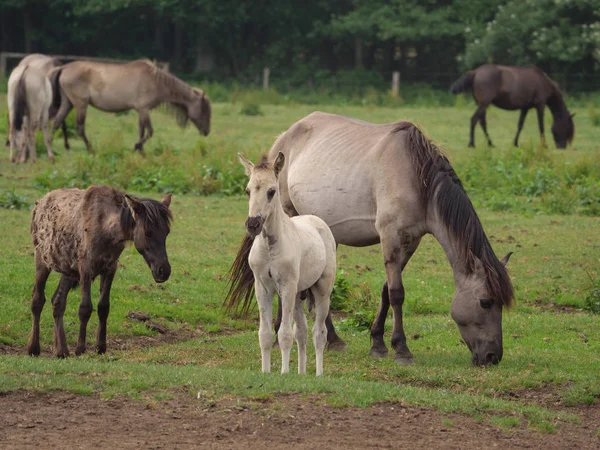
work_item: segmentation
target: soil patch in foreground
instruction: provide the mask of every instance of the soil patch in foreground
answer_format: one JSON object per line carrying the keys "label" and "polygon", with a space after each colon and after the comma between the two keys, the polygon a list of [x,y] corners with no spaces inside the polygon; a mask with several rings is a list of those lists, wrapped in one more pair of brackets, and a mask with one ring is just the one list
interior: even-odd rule
{"label": "soil patch in foreground", "polygon": [[597,405],[571,410],[583,419],[580,425],[560,423],[557,434],[546,434],[523,427],[506,430],[456,414],[442,414],[424,408],[409,408],[397,403],[382,404],[365,409],[351,408],[336,408],[323,404],[316,398],[308,399],[299,395],[279,396],[265,403],[239,403],[234,400],[224,400],[210,405],[185,395],[177,395],[175,399],[153,404],[147,404],[124,398],[103,400],[95,396],[81,396],[64,392],[44,393],[18,391],[0,395],[0,448],[21,449],[55,448],[68,449],[82,448],[133,449],[189,449],[196,448],[227,449],[280,448],[313,449],[318,448],[339,449],[428,448],[461,449],[500,448],[588,449],[600,447],[600,437],[596,435],[596,427],[600,422],[600,409]]}

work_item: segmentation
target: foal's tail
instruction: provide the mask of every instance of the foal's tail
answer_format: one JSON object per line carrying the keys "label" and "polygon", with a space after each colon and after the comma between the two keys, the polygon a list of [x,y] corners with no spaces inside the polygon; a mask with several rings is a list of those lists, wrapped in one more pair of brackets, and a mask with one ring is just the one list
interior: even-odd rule
{"label": "foal's tail", "polygon": [[474,77],[474,71],[468,71],[463,74],[452,84],[450,89],[453,94],[457,94],[463,92],[471,90],[472,88]]}
{"label": "foal's tail", "polygon": [[254,275],[248,263],[248,257],[254,240],[246,233],[236,257],[228,273],[230,284],[229,290],[223,304],[224,309],[229,312],[237,310],[243,315],[247,315],[252,304],[252,300],[254,293]]}
{"label": "foal's tail", "polygon": [[52,88],[52,101],[49,112],[49,118],[52,119],[56,116],[61,104],[61,96],[59,80],[63,67],[57,67],[49,72],[48,77],[50,81]]}
{"label": "foal's tail", "polygon": [[20,131],[22,129],[27,108],[27,101],[25,81],[25,75],[28,67],[25,67],[18,82],[15,94],[13,101],[14,108],[13,117],[13,124],[16,131]]}

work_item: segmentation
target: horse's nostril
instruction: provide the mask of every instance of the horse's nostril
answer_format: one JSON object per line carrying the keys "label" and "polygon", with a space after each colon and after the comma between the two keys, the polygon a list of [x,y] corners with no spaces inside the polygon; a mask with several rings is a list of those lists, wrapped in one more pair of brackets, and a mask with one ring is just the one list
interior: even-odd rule
{"label": "horse's nostril", "polygon": [[495,353],[491,352],[490,352],[486,354],[486,359],[485,363],[488,364],[497,364],[499,363],[499,359],[497,355]]}

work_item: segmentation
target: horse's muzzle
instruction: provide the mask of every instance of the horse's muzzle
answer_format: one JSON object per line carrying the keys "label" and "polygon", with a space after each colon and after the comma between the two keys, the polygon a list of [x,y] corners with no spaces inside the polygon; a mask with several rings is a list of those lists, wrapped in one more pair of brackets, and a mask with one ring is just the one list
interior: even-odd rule
{"label": "horse's muzzle", "polygon": [[157,268],[153,269],[152,272],[154,279],[157,283],[162,283],[168,280],[170,276],[171,272],[171,266],[168,264],[164,265],[162,265]]}
{"label": "horse's muzzle", "polygon": [[473,365],[480,366],[485,366],[494,364],[495,365],[501,361],[502,357],[502,349],[496,352],[490,351],[484,353],[472,352],[472,361]]}
{"label": "horse's muzzle", "polygon": [[249,235],[254,238],[262,231],[264,220],[261,216],[255,216],[253,217],[249,217],[246,221],[246,228]]}

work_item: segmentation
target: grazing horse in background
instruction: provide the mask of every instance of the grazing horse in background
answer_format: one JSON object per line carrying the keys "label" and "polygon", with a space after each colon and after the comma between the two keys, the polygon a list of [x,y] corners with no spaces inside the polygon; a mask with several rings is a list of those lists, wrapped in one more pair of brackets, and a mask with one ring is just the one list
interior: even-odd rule
{"label": "grazing horse in background", "polygon": [[137,110],[139,122],[139,140],[135,145],[135,150],[142,151],[144,143],[154,134],[149,115],[150,110],[162,104],[169,104],[175,111],[178,124],[184,128],[190,119],[203,136],[207,136],[210,131],[211,108],[210,103],[204,91],[193,88],[173,75],[160,69],[147,60],[139,60],[122,64],[113,64],[84,61],[76,61],[65,65],[53,71],[50,76],[56,95],[60,95],[60,99],[55,99],[55,104],[61,104],[54,125],[55,129],[74,107],[76,112],[76,126],[89,151],[93,150],[85,134],[86,111],[89,104],[104,112],[121,112],[133,109]]}
{"label": "grazing horse in background", "polygon": [[281,373],[288,373],[292,343],[292,318],[295,323],[293,329],[298,347],[298,374],[306,374],[306,351],[308,331],[307,320],[303,310],[303,300],[309,297],[314,304],[316,315],[313,330],[313,340],[316,356],[316,376],[323,374],[323,353],[327,339],[325,320],[329,312],[330,298],[336,276],[336,246],[334,238],[326,223],[316,216],[306,215],[290,218],[284,211],[280,200],[278,178],[285,163],[285,156],[279,152],[273,163],[267,163],[265,158],[257,167],[240,154],[238,155],[249,179],[246,191],[249,197],[249,215],[245,225],[252,245],[243,247],[234,264],[247,265],[250,269],[248,282],[252,277],[260,313],[259,341],[261,349],[262,372],[270,372],[270,353],[272,345],[272,299],[276,292],[281,300],[282,322],[277,334],[281,350],[282,362]]}
{"label": "grazing horse in background", "polygon": [[[10,161],[25,162],[29,154],[34,162],[36,158],[35,145],[35,133],[37,129],[42,129],[49,158],[54,163],[54,156],[51,143],[52,137],[49,131],[48,122],[55,116],[56,111],[52,106],[52,87],[46,75],[54,68],[60,65],[59,60],[40,54],[34,54],[26,56],[11,73],[8,83],[8,137],[6,143],[10,148]],[[66,129],[66,124],[63,128],[65,147],[69,149]]]}
{"label": "grazing horse in background", "polygon": [[31,233],[35,251],[36,276],[31,307],[33,318],[32,330],[27,349],[30,355],[40,355],[39,334],[40,316],[46,300],[44,291],[46,282],[52,269],[63,275],[52,298],[54,325],[54,354],[58,357],[65,357],[69,355],[63,321],[68,292],[78,284],[81,288],[82,299],[79,309],[80,328],[76,354],[80,355],[86,351],[86,328],[93,309],[90,290],[93,281],[97,276],[101,277],[98,311],[99,325],[97,335],[97,352],[101,354],[106,351],[106,330],[110,304],[110,290],[117,268],[118,260],[128,241],[133,241],[137,250],[144,258],[156,282],[163,283],[169,278],[171,270],[166,251],[166,238],[169,233],[172,216],[170,210],[171,194],[166,195],[162,202],[130,196],[108,186],[91,186],[87,190],[63,189],[52,191],[36,202],[32,212]]}
{"label": "grazing horse in background", "polygon": [[569,113],[558,85],[540,69],[534,66],[524,68],[498,65],[486,64],[465,73],[451,86],[451,91],[455,94],[465,91],[471,91],[478,106],[471,119],[469,147],[474,147],[474,132],[476,124],[480,123],[490,146],[493,145],[487,131],[486,114],[487,107],[492,104],[502,109],[511,110],[520,110],[517,133],[514,139],[514,146],[518,146],[518,139],[528,111],[532,108],[536,108],[542,146],[546,146],[544,131],[544,109],[547,104],[553,116],[552,134],[557,148],[563,149],[572,142],[574,135],[574,124],[572,119],[574,115]]}
{"label": "grazing horse in background", "polygon": [[[471,202],[448,160],[438,148],[428,140],[414,124],[406,122],[379,125],[331,114],[315,112],[295,123],[276,140],[269,153],[271,162],[282,151],[287,161],[278,178],[281,201],[287,215],[312,214],[323,219],[331,229],[337,244],[361,247],[381,243],[386,275],[378,311],[371,331],[372,341],[371,356],[382,357],[388,354],[383,338],[385,321],[390,305],[393,309],[394,327],[391,341],[397,363],[412,363],[413,357],[407,346],[402,317],[404,293],[401,273],[426,233],[430,233],[439,241],[447,256],[453,270],[456,289],[452,300],[451,313],[472,355],[473,365],[484,365],[500,362],[503,354],[502,327],[502,309],[512,304],[513,288],[505,267],[510,254],[501,261],[496,257]],[[248,304],[247,290],[251,287],[244,264],[233,264],[231,271],[232,287],[225,304],[231,308]]]}

